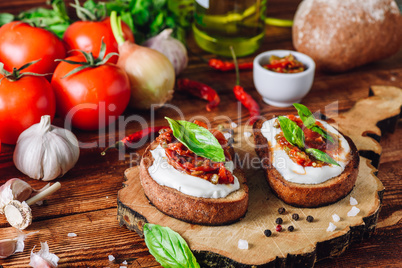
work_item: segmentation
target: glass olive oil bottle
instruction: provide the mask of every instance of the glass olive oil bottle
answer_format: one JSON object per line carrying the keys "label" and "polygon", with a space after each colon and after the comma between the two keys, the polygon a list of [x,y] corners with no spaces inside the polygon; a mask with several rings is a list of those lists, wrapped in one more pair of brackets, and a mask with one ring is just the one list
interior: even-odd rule
{"label": "glass olive oil bottle", "polygon": [[257,50],[261,44],[265,34],[265,26],[264,22],[266,7],[266,0],[196,0],[195,5],[194,14],[193,31],[196,43],[203,49],[214,54],[231,57],[231,53],[229,47],[232,45],[237,56],[245,56],[251,54]]}

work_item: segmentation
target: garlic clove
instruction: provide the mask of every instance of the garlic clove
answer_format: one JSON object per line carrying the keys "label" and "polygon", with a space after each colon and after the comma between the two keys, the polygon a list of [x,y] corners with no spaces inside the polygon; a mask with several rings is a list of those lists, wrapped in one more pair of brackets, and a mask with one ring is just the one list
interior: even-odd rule
{"label": "garlic clove", "polygon": [[18,233],[17,237],[12,239],[8,239],[0,240],[0,258],[6,258],[14,254],[14,253],[23,252],[24,248],[24,240],[30,235],[37,233],[38,231],[25,234],[17,229]]}
{"label": "garlic clove", "polygon": [[17,200],[21,202],[27,200],[30,196],[38,194],[50,187],[50,184],[48,184],[40,190],[34,190],[29,184],[22,180],[17,178],[14,178],[9,180],[0,187],[0,213],[4,213],[4,207],[13,200]]}
{"label": "garlic clove", "polygon": [[49,195],[55,192],[62,187],[58,181],[49,187],[45,186],[46,189],[43,190],[39,193],[27,200],[26,203],[24,200],[22,203],[17,200],[13,200],[7,204],[4,208],[4,213],[10,225],[18,229],[24,229],[28,227],[32,222],[32,215],[31,210],[29,206],[35,203],[44,199]]}
{"label": "garlic clove", "polygon": [[32,187],[26,182],[20,179],[16,178],[14,179],[10,179],[13,180],[11,187],[13,193],[14,199],[19,201],[21,202],[27,200],[31,195],[33,191]]}
{"label": "garlic clove", "polygon": [[32,222],[32,215],[31,210],[27,203],[25,201],[23,202],[22,203],[16,200],[14,200],[7,204],[4,209],[4,213],[10,225],[18,229],[22,230],[28,227]]}
{"label": "garlic clove", "polygon": [[7,185],[3,185],[0,193],[0,213],[3,214],[4,212],[4,207],[13,200],[13,194],[11,189],[11,185],[9,184]]}
{"label": "garlic clove", "polygon": [[31,254],[29,266],[36,268],[53,268],[58,266],[59,257],[56,255],[52,253],[50,253],[49,248],[47,242],[41,242],[41,249],[39,252],[35,253],[34,252],[35,247],[31,250]]}
{"label": "garlic clove", "polygon": [[12,255],[17,252],[21,252],[22,251],[17,251],[17,240],[13,239],[3,239],[5,240],[0,240],[0,258],[6,258]]}
{"label": "garlic clove", "polygon": [[13,200],[23,201],[27,199],[28,199],[32,192],[32,188],[29,184],[22,180],[17,178],[14,178],[9,180],[4,184],[0,187],[0,213],[3,213],[4,207],[8,203]]}

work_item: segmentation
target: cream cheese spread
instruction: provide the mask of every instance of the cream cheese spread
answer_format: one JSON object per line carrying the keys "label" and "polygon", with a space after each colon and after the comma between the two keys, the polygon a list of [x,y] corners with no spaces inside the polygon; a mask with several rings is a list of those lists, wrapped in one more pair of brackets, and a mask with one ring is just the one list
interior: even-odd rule
{"label": "cream cheese spread", "polygon": [[[168,163],[165,151],[159,144],[155,149],[150,151],[154,159],[153,165],[148,168],[150,176],[160,185],[173,188],[185,194],[197,197],[210,198],[223,198],[240,188],[239,180],[234,176],[234,184],[214,184],[201,178],[194,176],[188,174],[178,170]],[[232,161],[231,161],[225,163],[226,169],[233,173],[234,165]]]}
{"label": "cream cheese spread", "polygon": [[275,167],[285,180],[296,183],[305,184],[317,184],[322,183],[341,174],[350,160],[348,156],[350,152],[350,148],[346,139],[334,128],[325,122],[320,120],[315,120],[320,122],[329,133],[334,134],[339,138],[339,145],[342,149],[339,155],[336,155],[332,158],[341,166],[331,165],[327,165],[320,167],[314,167],[312,166],[304,167],[292,161],[292,160],[285,151],[281,149],[275,138],[276,135],[282,132],[281,128],[274,127],[276,117],[263,123],[261,130],[262,135],[266,138],[271,148],[272,164]]}

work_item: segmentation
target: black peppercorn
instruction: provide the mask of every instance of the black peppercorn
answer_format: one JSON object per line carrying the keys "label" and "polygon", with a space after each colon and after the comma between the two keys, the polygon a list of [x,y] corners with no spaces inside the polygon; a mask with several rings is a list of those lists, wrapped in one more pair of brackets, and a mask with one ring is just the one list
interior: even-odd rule
{"label": "black peppercorn", "polygon": [[271,236],[272,232],[268,229],[267,228],[264,232],[265,236],[267,237]]}
{"label": "black peppercorn", "polygon": [[292,219],[296,220],[296,222],[299,218],[299,215],[297,213],[293,213],[295,214],[292,214]]}
{"label": "black peppercorn", "polygon": [[295,229],[294,228],[291,224],[288,228],[288,231],[291,232]]}
{"label": "black peppercorn", "polygon": [[277,224],[282,224],[283,222],[282,217],[281,219],[280,217],[276,219],[275,222]]}
{"label": "black peppercorn", "polygon": [[314,218],[310,215],[308,216],[307,216],[306,220],[309,222],[313,222],[314,220]]}
{"label": "black peppercorn", "polygon": [[286,208],[282,207],[278,209],[278,213],[280,214],[284,214],[286,210],[284,209]]}

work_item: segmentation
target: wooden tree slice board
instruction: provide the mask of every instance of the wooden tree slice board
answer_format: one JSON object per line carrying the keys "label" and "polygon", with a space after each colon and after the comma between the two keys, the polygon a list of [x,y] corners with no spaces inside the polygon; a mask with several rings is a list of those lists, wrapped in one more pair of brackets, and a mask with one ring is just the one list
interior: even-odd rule
{"label": "wooden tree slice board", "polygon": [[[374,231],[381,205],[384,188],[381,182],[374,174],[376,170],[367,159],[361,156],[358,177],[355,187],[348,196],[334,204],[316,209],[296,208],[285,204],[271,193],[262,171],[258,165],[258,160],[253,147],[253,138],[243,134],[251,131],[250,126],[243,126],[235,129],[236,141],[234,147],[244,168],[250,190],[250,196],[248,212],[242,220],[233,224],[225,226],[203,226],[186,223],[170,217],[162,213],[149,203],[143,192],[139,179],[139,170],[136,166],[125,171],[126,182],[124,188],[118,192],[118,220],[121,225],[126,225],[128,229],[133,230],[142,235],[143,223],[148,222],[168,226],[183,236],[196,256],[202,267],[244,267],[295,266],[313,266],[316,261],[341,254],[352,242],[360,241],[364,238],[370,236]],[[399,115],[399,110],[397,114],[385,113],[381,116],[373,118],[376,122],[365,123],[368,131],[380,121]],[[357,216],[351,217],[346,216],[352,207],[349,200],[351,196],[357,200],[360,211]],[[356,141],[357,148],[364,148],[365,142],[361,142],[355,137],[362,134],[351,131],[347,134]],[[275,221],[277,217],[282,217],[284,230],[280,232],[275,232]],[[396,97],[390,98],[385,97],[380,103],[385,106],[390,101],[399,101],[398,108],[402,106],[402,101]],[[239,238],[249,242],[249,250],[243,250],[238,248]],[[338,227],[332,232],[327,231],[330,222],[334,223]],[[343,120],[348,120],[341,114],[337,119],[341,130]],[[339,215],[341,220],[335,223],[332,218],[333,213]],[[273,234],[270,238],[264,235],[265,229],[270,229]],[[286,213],[280,216],[277,209],[284,206]],[[290,217],[294,213],[299,213],[300,219],[296,221]],[[315,220],[311,223],[306,221],[307,215],[312,215]],[[293,225],[295,229],[292,233],[286,230],[289,225]],[[362,117],[362,122],[373,119]],[[401,89],[390,90],[395,94]],[[354,128],[359,132],[361,128]]]}

